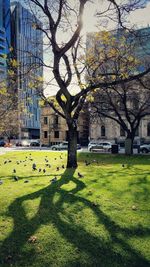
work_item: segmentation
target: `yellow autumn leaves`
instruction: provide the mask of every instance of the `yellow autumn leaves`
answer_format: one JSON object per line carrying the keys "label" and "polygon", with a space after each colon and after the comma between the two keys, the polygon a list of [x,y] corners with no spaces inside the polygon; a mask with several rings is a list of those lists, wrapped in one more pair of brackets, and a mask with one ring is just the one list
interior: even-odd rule
{"label": "yellow autumn leaves", "polygon": [[141,63],[135,52],[135,45],[133,41],[126,32],[124,34],[113,32],[115,31],[110,32],[102,31],[104,32],[93,33],[88,35],[87,44],[88,49],[85,58],[85,63],[87,71],[86,77],[87,81],[93,82],[93,83],[102,81],[106,80],[113,81],[117,79],[123,79],[127,78],[136,71],[138,67]]}

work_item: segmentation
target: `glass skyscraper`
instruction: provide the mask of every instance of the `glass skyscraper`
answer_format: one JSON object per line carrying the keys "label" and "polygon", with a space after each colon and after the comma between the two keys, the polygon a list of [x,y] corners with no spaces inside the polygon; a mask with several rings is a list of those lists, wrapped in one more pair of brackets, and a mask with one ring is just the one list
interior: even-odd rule
{"label": "glass skyscraper", "polygon": [[[33,139],[39,138],[40,134],[40,116],[39,97],[36,89],[29,85],[35,82],[34,79],[39,77],[42,78],[43,74],[43,68],[40,63],[42,62],[43,54],[43,36],[41,31],[36,29],[37,28],[33,26],[37,24],[35,23],[41,24],[29,10],[25,8],[18,2],[13,2],[11,5],[11,30],[12,34],[11,36],[14,55],[18,65],[17,70],[17,83],[18,105],[19,137],[20,139],[29,138]],[[37,89],[42,90],[42,87]]]}
{"label": "glass skyscraper", "polygon": [[6,75],[7,68],[6,63],[6,59],[9,52],[10,42],[10,0],[0,0],[0,74],[1,78],[5,73]]}

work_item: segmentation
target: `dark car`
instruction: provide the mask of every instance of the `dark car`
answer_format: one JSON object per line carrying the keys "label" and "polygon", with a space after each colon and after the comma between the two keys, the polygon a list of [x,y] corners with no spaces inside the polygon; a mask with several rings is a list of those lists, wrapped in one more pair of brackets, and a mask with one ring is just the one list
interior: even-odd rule
{"label": "dark car", "polygon": [[0,147],[4,147],[6,144],[7,143],[3,140],[0,140]]}
{"label": "dark car", "polygon": [[39,147],[40,145],[41,144],[37,141],[33,141],[30,143],[30,147]]}

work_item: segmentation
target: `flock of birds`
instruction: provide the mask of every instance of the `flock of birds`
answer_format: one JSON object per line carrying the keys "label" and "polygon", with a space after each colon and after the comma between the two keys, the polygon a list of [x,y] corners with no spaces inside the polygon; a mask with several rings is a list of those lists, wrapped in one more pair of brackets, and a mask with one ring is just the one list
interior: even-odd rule
{"label": "flock of birds", "polygon": [[[25,160],[16,161],[16,165],[24,164],[22,165],[25,167],[29,165],[29,162],[33,162],[31,166],[33,172],[46,174],[45,173],[47,172],[47,168],[51,168],[51,164],[50,164],[47,156],[45,156],[45,165],[43,169],[42,168],[38,168],[36,163],[32,161],[34,161],[32,157],[32,155],[30,152],[29,156],[30,157],[26,156]],[[12,172],[12,177],[15,182],[19,181],[19,177],[17,175],[17,170],[15,167]],[[98,164],[99,162],[95,160],[89,161],[85,160],[85,166],[89,166],[92,163],[96,163]],[[65,165],[63,163],[61,166],[57,166],[56,169],[56,171],[58,171],[62,169],[65,169]],[[57,182],[57,178],[58,177],[54,176],[55,177],[50,180],[50,183],[55,183]],[[9,163],[13,163],[12,162],[11,160],[5,160],[3,164],[6,165]],[[79,172],[77,173],[78,177],[79,178],[84,178],[84,175]],[[94,202],[91,204],[95,207],[97,207],[98,204]],[[2,185],[4,183],[3,180],[0,180],[0,185]],[[134,210],[136,210],[136,206],[132,206],[133,211]],[[29,181],[30,180],[25,180],[24,183],[28,183]],[[125,166],[125,164],[120,165],[124,168]],[[61,159],[63,159],[61,153],[60,158]],[[57,160],[57,158],[54,158],[54,160]],[[102,165],[102,162],[101,163]]]}
{"label": "flock of birds", "polygon": [[[48,168],[51,168],[51,164],[49,162],[48,156],[45,156],[44,160],[45,162],[44,168],[38,168],[36,162],[34,162],[34,160],[31,153],[30,152],[29,156],[26,156],[24,160],[20,160],[20,161],[17,160],[15,164],[18,165],[24,164],[23,165],[23,167],[29,166],[29,163],[32,162],[33,162],[31,166],[33,172],[43,173],[44,174],[46,173]],[[19,181],[19,177],[17,175],[17,165],[12,171],[12,177],[15,182]],[[65,169],[65,165],[63,163],[61,166],[57,166],[56,169],[56,171],[60,171],[61,169]],[[3,162],[4,165],[6,165],[13,162],[12,161],[8,159]],[[53,183],[57,182],[57,178],[55,175],[54,178],[51,179],[50,182]],[[77,172],[78,178],[82,178],[85,176],[79,172],[78,173]],[[87,166],[91,164],[91,163],[85,160],[85,165]],[[3,184],[3,180],[0,180],[0,185],[2,185]],[[25,180],[24,183],[28,183],[29,181],[30,180]],[[61,153],[60,158],[61,159],[63,159]],[[57,158],[54,158],[54,160],[57,160]]]}

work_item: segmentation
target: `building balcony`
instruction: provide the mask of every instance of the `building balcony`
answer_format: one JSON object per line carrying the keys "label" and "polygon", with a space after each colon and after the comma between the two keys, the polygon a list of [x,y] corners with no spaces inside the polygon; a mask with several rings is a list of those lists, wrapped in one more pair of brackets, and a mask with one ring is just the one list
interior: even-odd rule
{"label": "building balcony", "polygon": [[5,67],[6,65],[6,59],[0,56],[0,63],[2,63]]}

